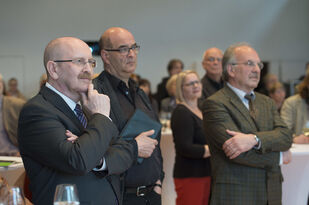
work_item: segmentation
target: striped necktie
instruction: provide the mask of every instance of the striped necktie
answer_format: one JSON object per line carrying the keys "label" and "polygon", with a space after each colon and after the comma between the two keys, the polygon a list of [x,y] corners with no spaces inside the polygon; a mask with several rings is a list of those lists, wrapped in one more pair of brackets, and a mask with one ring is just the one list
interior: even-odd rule
{"label": "striped necktie", "polygon": [[245,97],[248,101],[249,103],[249,109],[250,115],[254,120],[256,116],[255,113],[255,109],[253,105],[253,101],[254,95],[252,94],[246,94]]}
{"label": "striped necktie", "polygon": [[84,128],[86,128],[87,124],[87,120],[84,114],[80,105],[78,104],[76,104],[76,106],[74,110],[76,113],[77,117],[80,121]]}

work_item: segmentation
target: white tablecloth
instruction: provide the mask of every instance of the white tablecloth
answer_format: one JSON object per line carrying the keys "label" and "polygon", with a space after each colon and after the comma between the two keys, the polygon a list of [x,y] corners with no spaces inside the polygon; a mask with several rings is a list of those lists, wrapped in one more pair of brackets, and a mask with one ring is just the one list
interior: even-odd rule
{"label": "white tablecloth", "polygon": [[309,191],[309,145],[293,144],[291,149],[292,155],[292,162],[287,165],[281,165],[282,172],[284,179],[282,190],[283,191],[283,195],[282,199],[283,205],[306,205]]}
{"label": "white tablecloth", "polygon": [[[293,144],[291,149],[292,155],[292,161],[290,164],[281,166],[282,171],[284,179],[282,190],[283,190],[283,194],[282,199],[283,205],[306,205],[309,191],[309,145],[299,145]],[[163,167],[165,174],[165,178],[163,183],[162,202],[163,205],[174,205],[177,196],[174,188],[173,175],[173,169],[175,157],[175,151],[172,134],[170,130],[166,130],[166,131],[162,133],[161,142],[161,148],[163,159]]]}
{"label": "white tablecloth", "polygon": [[175,205],[176,197],[177,196],[174,188],[173,175],[173,169],[175,158],[175,151],[173,139],[171,130],[169,129],[163,132],[162,131],[161,141],[160,145],[163,159],[163,169],[165,173],[165,177],[163,182],[162,197],[162,205]]}
{"label": "white tablecloth", "polygon": [[1,176],[5,178],[10,186],[19,186],[23,188],[24,181],[25,175],[25,171],[22,160],[20,157],[1,156],[0,155],[0,160],[9,161],[13,161],[15,162],[11,165],[7,167],[0,167],[0,172]]}

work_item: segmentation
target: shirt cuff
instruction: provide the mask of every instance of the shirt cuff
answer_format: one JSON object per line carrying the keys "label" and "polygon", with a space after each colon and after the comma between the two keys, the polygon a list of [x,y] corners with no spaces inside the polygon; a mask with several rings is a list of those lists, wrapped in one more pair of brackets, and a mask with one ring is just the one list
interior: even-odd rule
{"label": "shirt cuff", "polygon": [[283,163],[283,154],[284,153],[280,152],[280,156],[279,165],[282,165]]}
{"label": "shirt cuff", "polygon": [[107,169],[106,163],[104,158],[102,158],[103,162],[101,167],[99,168],[93,168],[93,171],[103,171]]}

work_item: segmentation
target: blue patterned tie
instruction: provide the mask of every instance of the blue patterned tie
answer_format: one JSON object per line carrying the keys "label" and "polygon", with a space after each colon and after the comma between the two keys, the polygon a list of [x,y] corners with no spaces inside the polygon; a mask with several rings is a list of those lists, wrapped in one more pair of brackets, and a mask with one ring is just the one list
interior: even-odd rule
{"label": "blue patterned tie", "polygon": [[76,113],[77,117],[80,121],[84,128],[86,128],[87,124],[87,120],[84,114],[80,105],[78,104],[76,104],[76,106],[74,110]]}

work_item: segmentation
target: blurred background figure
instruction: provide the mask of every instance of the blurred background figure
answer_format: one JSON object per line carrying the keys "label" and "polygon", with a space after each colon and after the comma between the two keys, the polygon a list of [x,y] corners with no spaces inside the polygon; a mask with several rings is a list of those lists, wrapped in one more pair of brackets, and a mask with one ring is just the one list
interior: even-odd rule
{"label": "blurred background figure", "polygon": [[281,116],[287,125],[289,129],[293,130],[293,142],[296,143],[302,144],[309,143],[309,115],[308,117],[309,111],[309,76],[308,74],[300,84],[299,83],[298,90],[298,94],[295,95],[290,97],[285,100],[281,110]]}
{"label": "blurred background figure", "polygon": [[149,98],[150,101],[153,109],[156,113],[158,116],[159,112],[159,108],[158,103],[154,97],[153,96],[151,92],[151,86],[150,82],[146,79],[143,79],[143,78],[139,80],[139,88],[141,88]]}
{"label": "blurred background figure", "polygon": [[210,175],[210,153],[203,130],[202,124],[203,118],[202,113],[198,107],[198,100],[201,96],[202,88],[199,77],[196,72],[188,70],[178,74],[176,85],[176,90],[177,106],[172,114],[171,125],[176,152],[176,156],[173,176],[177,195],[176,204],[179,205],[207,205],[209,200],[211,180]]}
{"label": "blurred background figure", "polygon": [[21,99],[26,100],[26,99],[23,95],[18,89],[18,82],[16,78],[11,78],[8,82],[8,89],[6,93],[9,97],[10,96],[16,97]]}
{"label": "blurred background figure", "polygon": [[161,104],[160,114],[162,118],[164,114],[168,116],[164,116],[169,120],[172,112],[175,108],[176,106],[176,83],[177,75],[172,75],[167,82],[166,86],[166,90],[167,90],[169,96],[163,99],[160,104]]}
{"label": "blurred background figure", "polygon": [[136,82],[137,86],[138,85],[141,78],[140,75],[133,73],[132,73],[130,77],[132,79]]}
{"label": "blurred background figure", "polygon": [[277,107],[277,110],[280,112],[282,106],[286,96],[286,92],[284,87],[282,83],[278,82],[277,82],[271,86],[269,90],[269,95],[274,101]]}
{"label": "blurred background figure", "polygon": [[18,119],[20,111],[25,102],[26,101],[13,97],[4,95],[5,91],[3,78],[1,74],[0,75],[0,130],[0,155],[5,156],[19,156],[19,153],[17,139],[17,133]]}
{"label": "blurred background figure", "polygon": [[179,59],[174,59],[170,60],[167,66],[167,70],[169,75],[168,77],[164,77],[161,82],[161,83],[158,84],[157,89],[156,97],[157,101],[159,104],[159,109],[161,109],[160,104],[160,103],[164,98],[169,97],[169,95],[166,88],[167,81],[168,81],[170,77],[181,72],[184,68],[184,66],[183,62]]}
{"label": "blurred background figure", "polygon": [[269,73],[265,75],[263,79],[262,87],[258,90],[256,90],[256,91],[268,96],[269,96],[269,91],[272,86],[276,83],[279,82],[277,75],[270,73]]}
{"label": "blurred background figure", "polygon": [[305,68],[305,75],[303,75],[298,79],[302,81],[303,79],[304,81],[305,76],[308,75],[309,75],[309,62],[307,62]]}
{"label": "blurred background figure", "polygon": [[47,81],[47,74],[45,73],[41,75],[40,80],[40,87],[41,89],[43,85],[44,86]]}
{"label": "blurred background figure", "polygon": [[223,87],[223,81],[221,77],[222,75],[222,65],[221,61],[222,61],[223,54],[221,50],[217,48],[208,48],[204,53],[203,58],[202,65],[206,73],[202,79],[201,81],[202,85],[202,95],[201,99],[205,99],[207,98]]}

